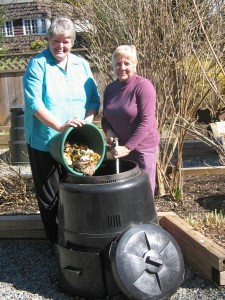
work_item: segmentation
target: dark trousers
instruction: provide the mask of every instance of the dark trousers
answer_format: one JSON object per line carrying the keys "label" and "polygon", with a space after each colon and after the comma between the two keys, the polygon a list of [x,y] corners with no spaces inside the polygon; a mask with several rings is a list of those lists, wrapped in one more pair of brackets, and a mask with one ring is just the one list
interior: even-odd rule
{"label": "dark trousers", "polygon": [[60,182],[66,178],[66,171],[59,163],[54,160],[49,152],[40,151],[32,148],[28,145],[27,145],[30,162],[34,185],[38,203],[39,208],[42,220],[48,239],[53,243],[57,242],[58,232],[58,227],[56,218],[58,214],[58,206],[59,186]]}

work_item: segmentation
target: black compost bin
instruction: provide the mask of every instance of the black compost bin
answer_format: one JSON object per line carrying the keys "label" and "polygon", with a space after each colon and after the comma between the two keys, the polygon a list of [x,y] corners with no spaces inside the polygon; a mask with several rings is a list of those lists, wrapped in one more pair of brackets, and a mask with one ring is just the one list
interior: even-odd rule
{"label": "black compost bin", "polygon": [[[112,160],[105,160],[92,177],[81,177],[68,174],[67,182],[60,184],[60,192],[58,222],[59,227],[58,242],[56,246],[57,267],[59,278],[59,283],[62,289],[78,296],[95,298],[116,295],[122,292],[130,296],[119,282],[120,273],[115,272],[117,265],[113,257],[118,239],[122,235],[129,229],[131,229],[135,226],[153,226],[154,223],[157,227],[157,232],[156,236],[159,237],[159,230],[163,230],[157,224],[157,216],[148,176],[144,171],[140,170],[136,163],[129,161],[120,161],[120,173],[116,175],[116,163]],[[159,245],[156,251],[163,251],[160,245],[166,246],[168,240],[164,243],[162,233],[158,241]],[[170,252],[171,257],[170,260],[175,257],[180,261],[180,254]],[[123,268],[132,273],[133,263],[131,260],[131,265]],[[182,278],[182,261],[179,270],[179,279]],[[137,247],[142,247],[143,240],[137,241]],[[151,262],[156,265],[160,263],[152,258]],[[147,299],[162,299],[160,298],[153,298],[147,293]],[[146,297],[146,293],[141,291],[139,295]],[[155,234],[155,226],[152,231],[153,237]],[[163,295],[169,291],[162,290]],[[142,231],[147,231],[144,227]],[[134,261],[135,266],[138,261]],[[152,280],[148,282],[152,285]]]}
{"label": "black compost bin", "polygon": [[29,160],[25,138],[24,121],[24,106],[22,105],[18,105],[10,108],[11,116],[10,138],[9,147],[11,159],[11,163],[12,165],[25,164],[29,164]]}
{"label": "black compost bin", "polygon": [[120,161],[120,174],[115,174],[115,161],[109,160],[104,161],[93,177],[78,177],[68,173],[68,183],[64,183],[60,185],[59,215],[58,214],[59,226],[59,238],[58,243],[64,247],[79,248],[84,250],[95,247],[99,251],[105,247],[109,243],[121,232],[135,224],[150,222],[157,222],[157,216],[149,182],[147,174],[141,171],[136,163],[128,161]]}

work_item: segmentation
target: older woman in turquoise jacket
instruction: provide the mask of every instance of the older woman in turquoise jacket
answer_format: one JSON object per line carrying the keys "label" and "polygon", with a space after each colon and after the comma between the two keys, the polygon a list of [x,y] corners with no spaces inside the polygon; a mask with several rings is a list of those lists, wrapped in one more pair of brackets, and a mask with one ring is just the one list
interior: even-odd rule
{"label": "older woman in turquoise jacket", "polygon": [[100,99],[97,87],[88,63],[84,59],[74,55],[70,52],[75,40],[75,31],[73,21],[63,17],[54,19],[48,31],[48,48],[33,58],[29,63],[24,76],[23,81],[25,101],[25,132],[31,168],[39,207],[43,223],[48,237],[53,244],[57,241],[57,225],[56,220],[57,214],[59,182],[65,177],[66,173],[62,166],[53,159],[49,151],[49,144],[53,136],[59,132],[63,132],[69,127],[81,126],[86,122],[92,122],[94,117],[98,112],[100,105]]}

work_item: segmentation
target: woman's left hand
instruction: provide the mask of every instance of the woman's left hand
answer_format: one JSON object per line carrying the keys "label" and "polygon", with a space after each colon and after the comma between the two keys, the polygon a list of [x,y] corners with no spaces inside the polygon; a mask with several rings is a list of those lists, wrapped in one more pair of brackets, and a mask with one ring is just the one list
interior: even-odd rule
{"label": "woman's left hand", "polygon": [[124,146],[116,146],[118,147],[114,147],[111,151],[111,153],[115,159],[117,159],[121,157],[127,156],[131,151],[131,150]]}

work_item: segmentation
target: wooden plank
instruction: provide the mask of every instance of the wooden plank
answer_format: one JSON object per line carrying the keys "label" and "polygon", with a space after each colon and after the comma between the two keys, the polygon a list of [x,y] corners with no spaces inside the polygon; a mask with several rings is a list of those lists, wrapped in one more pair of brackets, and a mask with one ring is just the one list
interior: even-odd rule
{"label": "wooden plank", "polygon": [[[216,243],[199,232],[197,231],[191,226],[177,215],[168,215],[164,217],[161,217],[159,221],[160,225],[164,228],[169,232],[173,233],[174,238],[177,238],[182,244],[183,249],[184,248],[185,252],[184,254],[190,255],[190,252],[186,252],[195,248],[196,252],[194,253],[197,254],[201,250],[201,259],[206,259],[206,257],[202,257],[205,253],[208,256],[207,263],[211,262],[210,263],[211,266],[220,271],[225,271],[225,249],[220,246]],[[191,256],[193,256],[193,251]]]}
{"label": "wooden plank", "polygon": [[[199,140],[186,140],[184,143],[182,153],[183,159],[184,157],[197,156],[201,156],[199,157],[211,155],[216,155],[216,151],[213,148]],[[175,158],[176,157],[178,152],[176,147],[174,154]],[[163,141],[162,139],[160,144],[163,150]],[[173,147],[173,143],[171,143],[169,147],[169,149]]]}
{"label": "wooden plank", "polygon": [[16,105],[22,105],[24,104],[24,100],[23,83],[23,75],[25,74],[17,73],[17,76],[12,78],[13,85],[15,96],[16,101]]}
{"label": "wooden plank", "polygon": [[225,271],[224,271],[220,273],[220,284],[221,286],[225,286]]}
{"label": "wooden plank", "polygon": [[38,239],[36,240],[42,239],[46,239],[46,236],[44,231],[42,230],[25,230],[25,229],[20,231],[16,230],[9,230],[11,231],[5,230],[7,231],[1,230],[0,233],[0,239]]}
{"label": "wooden plank", "polygon": [[225,286],[225,271],[220,272],[217,270],[213,268],[212,269],[212,274],[213,282],[215,282],[218,287],[222,287]]}
{"label": "wooden plank", "polygon": [[[10,91],[8,100],[9,102],[9,108],[13,107],[17,105],[21,105],[24,104],[24,100],[22,88],[22,75],[19,73],[15,73],[17,74],[12,74],[8,75],[7,80],[8,78],[8,87],[9,91]],[[10,117],[10,112],[9,115]]]}
{"label": "wooden plank", "polygon": [[3,239],[11,239],[9,238],[15,239],[13,238],[20,239],[18,238],[44,239],[47,237],[46,236],[41,218],[39,214],[37,215],[26,215],[4,216],[0,216],[0,238]]}
{"label": "wooden plank", "polygon": [[[9,98],[7,82],[7,78],[4,76],[0,75],[0,108],[1,106],[0,115],[0,124],[3,125],[8,124],[9,120],[10,120],[9,113],[9,104],[8,100]],[[7,98],[7,102],[6,100]]]}
{"label": "wooden plank", "polygon": [[[184,176],[197,176],[212,175],[225,174],[225,166],[211,166],[209,167],[195,167],[181,168],[181,174]],[[173,168],[174,167],[170,166],[167,169],[167,173],[168,175],[172,173],[173,172]]]}
{"label": "wooden plank", "polygon": [[173,216],[175,217],[177,215],[173,212],[169,211],[170,212],[157,212],[158,219],[160,220],[162,217]]}
{"label": "wooden plank", "polygon": [[[181,249],[186,262],[204,276],[216,285],[219,286],[224,282],[225,260],[225,249],[220,246],[200,233],[194,230],[193,227],[188,224],[182,219],[176,215],[167,215],[163,216],[162,213],[159,219],[159,224],[175,238]],[[215,276],[215,272],[217,272],[217,276]]]}
{"label": "wooden plank", "polygon": [[9,126],[0,126],[0,131],[8,131],[9,133],[10,129],[11,126],[7,125]]}
{"label": "wooden plank", "polygon": [[27,228],[35,229],[37,228],[38,229],[43,227],[41,219],[40,214],[36,214],[34,215],[4,215],[0,216],[1,227],[4,227],[8,229],[22,228],[26,229]]}
{"label": "wooden plank", "polygon": [[214,166],[212,167],[204,167],[186,168],[182,168],[181,170],[181,174],[184,176],[197,176],[212,175],[225,174],[225,166]]}
{"label": "wooden plank", "polygon": [[3,134],[5,135],[0,135],[0,145],[6,146],[7,145],[8,147],[8,143],[10,139],[10,135],[8,134]]}
{"label": "wooden plank", "polygon": [[10,140],[10,126],[0,126],[0,148],[4,148],[8,147],[9,144],[8,144]]}

